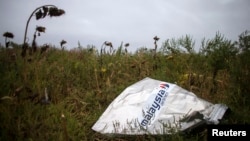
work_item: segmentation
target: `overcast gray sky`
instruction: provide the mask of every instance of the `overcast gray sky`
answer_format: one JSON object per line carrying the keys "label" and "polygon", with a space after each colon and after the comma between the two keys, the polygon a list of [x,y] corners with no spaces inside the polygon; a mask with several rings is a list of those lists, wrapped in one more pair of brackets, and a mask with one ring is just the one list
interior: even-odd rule
{"label": "overcast gray sky", "polygon": [[[129,50],[135,50],[143,46],[150,48],[154,48],[153,39],[154,35],[160,37],[159,46],[167,39],[172,38],[178,38],[189,34],[195,41],[198,48],[202,38],[212,39],[218,31],[228,39],[233,40],[238,40],[238,35],[246,30],[250,30],[250,0],[69,0],[0,0],[0,33],[2,34],[7,31],[12,32],[15,36],[12,41],[22,44],[26,22],[31,13],[38,7],[47,4],[52,4],[60,8],[65,10],[66,14],[60,17],[48,17],[37,21],[34,16],[31,20],[28,32],[29,43],[31,43],[33,34],[37,25],[46,27],[46,33],[37,38],[37,44],[42,45],[45,43],[50,43],[59,47],[59,42],[63,39],[67,41],[66,48],[70,49],[78,46],[78,40],[82,46],[93,45],[100,48],[104,41],[111,41],[116,49],[122,43],[130,43]],[[4,45],[4,38],[3,35],[0,39],[1,44]]]}

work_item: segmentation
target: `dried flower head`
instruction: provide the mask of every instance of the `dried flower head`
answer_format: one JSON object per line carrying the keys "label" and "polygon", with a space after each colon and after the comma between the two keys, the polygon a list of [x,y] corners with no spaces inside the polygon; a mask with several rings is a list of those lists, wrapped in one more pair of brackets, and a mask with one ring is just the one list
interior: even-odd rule
{"label": "dried flower head", "polygon": [[5,32],[3,35],[4,37],[9,38],[14,38],[14,34],[10,32]]}
{"label": "dried flower head", "polygon": [[107,46],[111,47],[112,49],[113,46],[111,42],[106,41],[103,43]]}
{"label": "dried flower head", "polygon": [[43,13],[41,9],[39,11],[35,13],[36,19],[37,20],[41,19],[42,17],[43,19]]}
{"label": "dried flower head", "polygon": [[67,43],[65,40],[62,40],[60,43],[61,47],[62,46]]}
{"label": "dried flower head", "polygon": [[158,38],[156,35],[153,39],[156,41],[157,41],[161,38]]}
{"label": "dried flower head", "polygon": [[36,19],[37,20],[44,18],[48,15],[51,17],[54,16],[60,16],[66,13],[65,12],[65,11],[61,9],[59,9],[56,7],[51,7],[49,8],[48,6],[44,6],[42,7],[35,13]]}
{"label": "dried flower head", "polygon": [[59,9],[55,7],[51,7],[50,9],[49,7],[49,13],[50,17],[55,16],[60,16],[66,13],[65,12],[63,9]]}
{"label": "dried flower head", "polygon": [[43,6],[42,9],[43,9],[43,13],[42,18],[43,18],[48,14],[49,8],[45,6]]}
{"label": "dried flower head", "polygon": [[45,33],[46,28],[42,26],[37,26],[36,29],[36,31],[40,32],[44,32]]}
{"label": "dried flower head", "polygon": [[127,47],[131,44],[127,43],[126,42],[125,47]]}
{"label": "dried flower head", "polygon": [[47,50],[49,47],[49,45],[48,44],[44,44],[41,48],[41,50],[40,54],[42,54],[47,51]]}

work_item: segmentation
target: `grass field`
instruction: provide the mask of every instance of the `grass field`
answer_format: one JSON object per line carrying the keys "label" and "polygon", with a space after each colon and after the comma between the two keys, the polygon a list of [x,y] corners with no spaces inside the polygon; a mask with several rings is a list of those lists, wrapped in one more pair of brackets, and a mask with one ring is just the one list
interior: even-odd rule
{"label": "grass field", "polygon": [[[146,77],[150,77],[156,79],[172,83],[176,83],[180,86],[195,93],[197,96],[213,103],[225,103],[231,110],[231,114],[221,122],[227,124],[250,124],[250,106],[249,104],[250,92],[249,84],[250,80],[250,64],[249,35],[242,34],[237,42],[233,42],[226,39],[221,35],[217,33],[213,39],[203,40],[200,51],[194,51],[194,41],[187,36],[179,39],[166,40],[161,47],[156,50],[151,50],[144,48],[139,48],[135,53],[127,53],[123,45],[110,52],[108,47],[103,51],[98,50],[93,46],[83,47],[79,46],[76,50],[63,50],[53,47],[42,53],[38,51],[33,53],[23,58],[21,56],[22,46],[13,43],[13,48],[6,48],[2,46],[0,50],[0,122],[0,140],[16,141],[21,140],[36,141],[53,140],[70,140],[74,141],[87,140],[118,140],[116,141],[135,140],[139,141],[146,140],[206,140],[206,130],[202,130],[191,134],[185,134],[179,133],[171,135],[155,136],[146,135],[140,136],[107,136],[94,132],[91,128],[110,103],[128,86]],[[46,92],[49,96],[49,100],[44,99]]]}

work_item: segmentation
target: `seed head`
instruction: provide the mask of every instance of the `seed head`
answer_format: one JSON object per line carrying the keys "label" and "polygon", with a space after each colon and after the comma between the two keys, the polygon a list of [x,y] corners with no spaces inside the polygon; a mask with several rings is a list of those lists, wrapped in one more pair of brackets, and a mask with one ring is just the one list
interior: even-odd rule
{"label": "seed head", "polygon": [[65,116],[62,112],[61,117],[64,118],[65,118]]}
{"label": "seed head", "polygon": [[14,34],[10,32],[5,32],[3,35],[4,37],[9,38],[14,38]]}
{"label": "seed head", "polygon": [[110,46],[112,49],[113,46],[111,42],[106,41],[103,43],[107,46]]}
{"label": "seed head", "polygon": [[156,41],[157,41],[161,38],[158,38],[156,35],[153,39]]}
{"label": "seed head", "polygon": [[68,42],[64,40],[63,39],[60,43],[61,47],[62,46]]}
{"label": "seed head", "polygon": [[42,17],[43,19],[43,11],[42,13],[41,8],[39,11],[35,13],[36,19],[37,20],[41,19]]}
{"label": "seed head", "polygon": [[126,42],[125,47],[127,47],[131,44],[127,43]]}
{"label": "seed head", "polygon": [[43,6],[42,9],[43,9],[43,13],[42,18],[43,18],[48,14],[49,8],[45,6]]}
{"label": "seed head", "polygon": [[49,7],[49,13],[50,17],[56,16],[54,17],[59,16],[60,16],[66,13],[65,12],[63,9],[59,9],[55,7],[51,7],[50,9]]}
{"label": "seed head", "polygon": [[37,26],[36,29],[36,31],[40,32],[44,32],[45,33],[46,28],[42,26]]}

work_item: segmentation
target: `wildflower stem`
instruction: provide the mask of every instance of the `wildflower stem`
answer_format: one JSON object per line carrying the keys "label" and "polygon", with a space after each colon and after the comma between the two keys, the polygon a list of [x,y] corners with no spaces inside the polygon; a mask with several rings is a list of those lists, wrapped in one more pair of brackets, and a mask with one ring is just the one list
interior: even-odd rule
{"label": "wildflower stem", "polygon": [[98,92],[100,92],[99,83],[98,83],[97,70],[95,69],[94,73],[95,71],[95,76],[97,88]]}
{"label": "wildflower stem", "polygon": [[63,127],[65,138],[64,137],[65,141],[69,141],[69,137],[67,129],[66,120],[65,115],[63,114],[61,115],[63,122]]}

